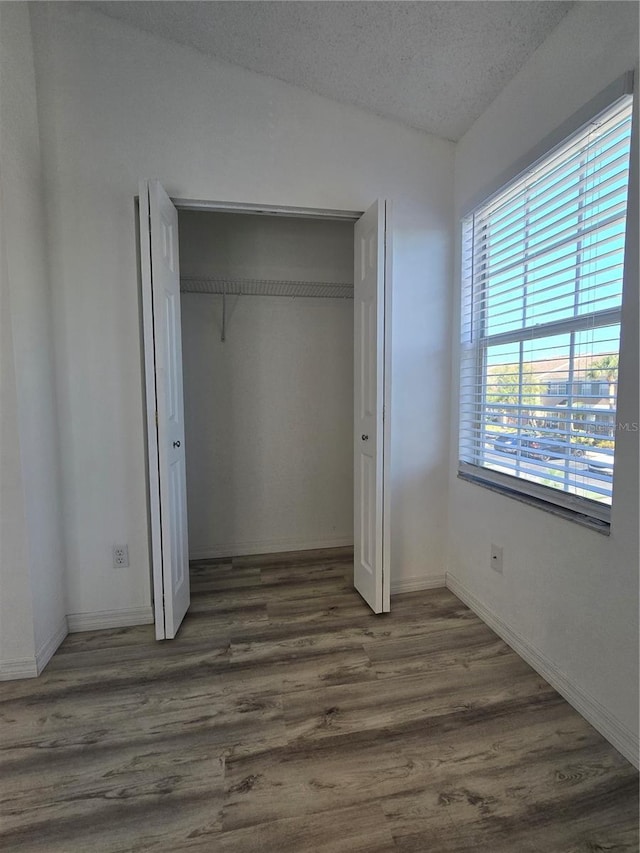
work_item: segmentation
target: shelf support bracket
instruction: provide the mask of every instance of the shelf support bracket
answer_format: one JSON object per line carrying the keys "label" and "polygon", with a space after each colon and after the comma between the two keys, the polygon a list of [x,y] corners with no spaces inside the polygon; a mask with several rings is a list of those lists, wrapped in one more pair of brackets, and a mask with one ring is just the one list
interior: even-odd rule
{"label": "shelf support bracket", "polygon": [[222,323],[221,338],[221,342],[225,342],[226,338],[226,281],[223,285],[222,300]]}

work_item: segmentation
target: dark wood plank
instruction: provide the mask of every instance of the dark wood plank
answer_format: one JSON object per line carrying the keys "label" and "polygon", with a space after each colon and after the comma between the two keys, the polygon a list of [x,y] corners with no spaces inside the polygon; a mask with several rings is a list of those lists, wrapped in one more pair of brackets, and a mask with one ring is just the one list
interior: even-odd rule
{"label": "dark wood plank", "polygon": [[372,804],[364,807],[343,809],[339,808],[322,814],[271,821],[262,825],[257,833],[253,827],[221,833],[216,840],[216,850],[222,853],[263,853],[283,851],[294,851],[298,853],[393,853],[397,850],[380,805]]}

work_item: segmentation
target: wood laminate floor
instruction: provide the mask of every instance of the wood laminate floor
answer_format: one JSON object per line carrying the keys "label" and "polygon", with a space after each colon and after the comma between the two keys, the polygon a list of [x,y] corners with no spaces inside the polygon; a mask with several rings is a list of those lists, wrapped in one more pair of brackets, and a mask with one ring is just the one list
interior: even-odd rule
{"label": "wood laminate floor", "polygon": [[343,550],[192,563],[192,605],[176,641],[156,644],[151,626],[69,635],[40,679],[1,683],[0,850],[56,853],[147,851],[211,851],[215,853],[455,853],[581,853],[638,851],[638,779],[636,771],[544,681],[449,591],[442,589],[395,596],[391,614],[375,617],[351,588],[351,557]]}

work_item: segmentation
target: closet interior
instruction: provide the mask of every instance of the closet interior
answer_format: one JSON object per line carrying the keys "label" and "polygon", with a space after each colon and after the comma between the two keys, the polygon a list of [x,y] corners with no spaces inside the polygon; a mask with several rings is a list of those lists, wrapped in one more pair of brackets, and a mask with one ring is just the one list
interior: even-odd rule
{"label": "closet interior", "polygon": [[189,551],[191,559],[348,545],[353,541],[353,222],[256,214],[180,210],[179,229]]}

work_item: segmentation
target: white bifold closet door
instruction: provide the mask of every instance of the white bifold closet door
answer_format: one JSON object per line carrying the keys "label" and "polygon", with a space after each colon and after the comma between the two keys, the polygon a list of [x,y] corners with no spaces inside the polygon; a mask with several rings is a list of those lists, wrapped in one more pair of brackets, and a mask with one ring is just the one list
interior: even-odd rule
{"label": "white bifold closet door", "polygon": [[390,377],[385,377],[385,362],[389,360],[385,347],[385,287],[387,263],[386,230],[386,202],[380,199],[356,222],[354,254],[354,555],[354,587],[376,614],[390,610],[390,595],[388,561],[389,544],[388,539],[389,522],[385,496],[385,472],[388,467],[388,434],[384,426],[385,405]]}
{"label": "white bifold closet door", "polygon": [[190,603],[187,518],[180,301],[180,288],[177,211],[159,181],[141,182],[139,193],[144,345],[146,382],[152,559],[156,639],[171,639],[175,637]]}
{"label": "white bifold closet door", "polygon": [[[158,181],[140,183],[140,233],[147,416],[150,515],[156,639],[174,638],[190,603],[188,549],[180,307],[180,289],[177,210]],[[388,493],[385,489],[389,464],[389,431],[384,414],[390,391],[388,328],[388,295],[385,289],[388,264],[386,238],[387,202],[379,200],[355,223],[354,240],[354,380],[354,586],[375,614],[390,610],[389,535]]]}

